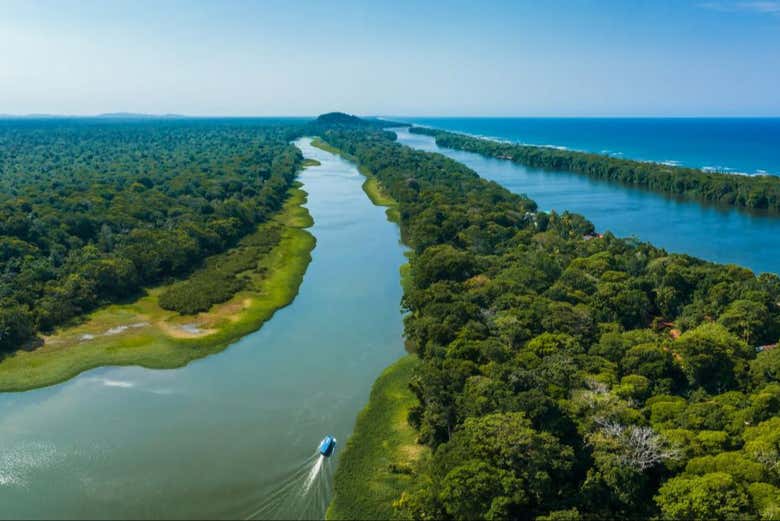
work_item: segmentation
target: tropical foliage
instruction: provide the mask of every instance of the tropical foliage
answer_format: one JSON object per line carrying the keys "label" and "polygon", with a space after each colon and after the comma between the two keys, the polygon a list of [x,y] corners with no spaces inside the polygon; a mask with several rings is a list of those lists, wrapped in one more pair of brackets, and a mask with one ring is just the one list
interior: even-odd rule
{"label": "tropical foliage", "polygon": [[618,182],[667,194],[743,208],[780,212],[780,178],[769,175],[752,176],[705,171],[650,162],[644,162],[549,147],[521,145],[473,137],[461,134],[414,126],[410,132],[434,136],[440,146],[473,152],[513,161],[530,167],[578,173],[594,178]]}
{"label": "tropical foliage", "polygon": [[[0,122],[0,352],[17,349],[37,332],[49,330],[105,302],[116,301],[137,294],[144,285],[182,276],[201,266],[205,257],[227,250],[279,209],[302,161],[301,153],[289,143],[291,128],[252,121],[215,122],[181,121],[108,122],[97,120],[10,120]],[[230,259],[232,265],[215,271],[207,265],[208,275],[173,287],[161,300],[167,308],[190,312],[206,309],[211,303],[228,299],[242,284],[234,275],[251,267],[248,260]],[[269,228],[267,240],[278,240],[278,233]]]}
{"label": "tropical foliage", "polygon": [[335,128],[325,132],[324,139],[360,162],[398,203],[403,238],[413,248],[409,282],[404,295],[406,344],[422,361],[409,382],[420,403],[408,416],[421,442],[433,448],[433,456],[395,503],[401,516],[423,519],[738,518],[776,519],[780,511],[780,355],[771,347],[780,337],[780,277],[768,274],[757,276],[743,268],[713,264],[683,255],[671,255],[648,244],[594,233],[593,226],[580,215],[537,212],[534,202],[482,179],[466,167],[443,156],[413,150],[394,143],[392,134],[366,129]]}

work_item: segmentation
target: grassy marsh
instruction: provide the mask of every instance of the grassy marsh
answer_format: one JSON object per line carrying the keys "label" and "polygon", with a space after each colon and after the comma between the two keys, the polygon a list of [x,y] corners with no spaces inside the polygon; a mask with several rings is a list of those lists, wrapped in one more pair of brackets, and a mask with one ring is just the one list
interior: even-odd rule
{"label": "grassy marsh", "polygon": [[144,296],[130,303],[109,305],[87,315],[79,324],[59,329],[43,339],[43,344],[35,349],[19,351],[0,359],[0,391],[20,391],[59,383],[87,370],[102,366],[135,365],[151,368],[173,368],[185,365],[191,361],[220,351],[239,338],[259,328],[276,310],[289,304],[294,298],[310,260],[316,239],[305,229],[314,223],[305,206],[306,194],[298,185],[291,189],[284,207],[273,220],[283,226],[280,240],[270,252],[259,257],[258,264],[265,269],[249,274],[250,284],[228,301],[213,306],[208,311],[192,315],[184,315],[162,309],[158,304],[158,298],[167,286],[149,288]]}
{"label": "grassy marsh", "polygon": [[327,512],[327,519],[392,519],[397,516],[392,504],[412,482],[418,465],[428,457],[430,449],[416,442],[416,433],[407,420],[409,409],[418,402],[407,385],[413,371],[420,361],[415,355],[407,355],[385,369],[373,386],[369,402],[358,416],[354,430],[341,456],[334,482],[335,494]]}

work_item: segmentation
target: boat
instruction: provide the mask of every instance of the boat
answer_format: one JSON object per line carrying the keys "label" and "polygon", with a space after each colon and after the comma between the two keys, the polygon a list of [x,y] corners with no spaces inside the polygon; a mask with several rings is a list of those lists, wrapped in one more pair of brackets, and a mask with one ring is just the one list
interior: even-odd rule
{"label": "boat", "polygon": [[332,435],[327,435],[321,442],[318,449],[320,454],[325,457],[330,457],[334,451],[336,446],[336,440]]}

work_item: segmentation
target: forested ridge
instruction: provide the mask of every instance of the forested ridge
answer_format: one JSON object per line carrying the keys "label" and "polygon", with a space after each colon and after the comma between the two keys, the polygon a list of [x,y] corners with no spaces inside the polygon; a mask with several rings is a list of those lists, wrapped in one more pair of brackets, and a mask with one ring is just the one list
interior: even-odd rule
{"label": "forested ridge", "polygon": [[394,502],[400,517],[423,519],[690,519],[779,518],[780,502],[780,350],[771,347],[780,337],[780,277],[667,253],[649,244],[593,233],[593,226],[580,215],[537,212],[534,202],[480,178],[465,166],[440,155],[416,151],[393,142],[394,135],[366,129],[341,128],[324,131],[324,140],[358,160],[399,204],[401,233],[414,252],[404,299],[406,344],[423,362],[412,378],[411,387],[421,403],[408,416],[421,441],[435,450],[429,463],[414,473],[414,486]]}
{"label": "forested ridge", "polygon": [[[7,120],[0,122],[0,352],[16,349],[39,332],[45,332],[100,305],[136,295],[142,286],[181,276],[200,266],[207,256],[226,250],[278,211],[302,161],[301,153],[289,141],[296,133],[295,127],[240,120],[181,121]],[[191,313],[230,297],[242,284],[234,277],[239,263],[232,257],[233,264],[193,283],[173,287],[161,300],[163,307]],[[273,227],[266,227],[268,238],[252,240],[264,251],[279,236]],[[194,303],[193,292],[202,297]]]}
{"label": "forested ridge", "polygon": [[637,161],[549,147],[524,145],[502,142],[424,127],[412,127],[409,132],[433,136],[439,146],[482,154],[488,156],[509,160],[529,167],[577,173],[594,178],[615,181],[667,194],[743,208],[780,212],[780,177],[765,175],[752,176],[703,171],[698,169],[673,166],[658,163]]}

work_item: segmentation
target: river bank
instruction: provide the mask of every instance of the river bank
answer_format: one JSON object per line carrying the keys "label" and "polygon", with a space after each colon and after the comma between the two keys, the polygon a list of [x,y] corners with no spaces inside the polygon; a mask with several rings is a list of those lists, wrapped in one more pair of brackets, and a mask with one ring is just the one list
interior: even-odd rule
{"label": "river bank", "polygon": [[495,159],[474,153],[437,146],[433,137],[417,134],[410,134],[407,129],[395,129],[399,143],[424,151],[439,153],[464,164],[486,179],[497,182],[516,194],[525,194],[538,203],[540,210],[569,211],[583,215],[594,224],[599,232],[610,231],[620,237],[633,237],[650,242],[671,252],[691,255],[714,262],[744,266],[756,272],[780,273],[780,242],[776,241],[778,218],[690,201],[685,201],[640,189],[623,186],[609,181],[593,179],[578,174],[529,168],[505,159]]}
{"label": "river bank", "polygon": [[[271,251],[257,259],[262,270],[245,274],[250,280],[249,289],[241,291],[228,301],[214,306],[209,311],[192,315],[184,315],[163,309],[158,305],[158,298],[169,285],[148,289],[144,296],[130,303],[110,305],[91,313],[78,325],[60,329],[44,338],[41,346],[31,350],[22,350],[7,356],[0,361],[0,392],[19,391],[56,384],[90,369],[102,366],[136,365],[156,369],[180,367],[194,360],[220,351],[232,342],[258,328],[280,308],[288,304],[294,299],[311,258],[311,252],[315,245],[314,237],[305,230],[314,223],[305,206],[307,194],[298,186],[290,190],[285,206],[271,221],[282,226],[281,239]],[[264,233],[262,224],[256,233]]]}
{"label": "river bank", "polygon": [[363,190],[374,205],[386,207],[386,213],[388,220],[400,225],[400,214],[397,207],[397,202],[385,192],[378,181],[368,169],[360,165],[355,158],[334,147],[320,138],[313,138],[311,145],[327,152],[338,155],[346,160],[356,164],[358,170],[366,179],[362,186]]}
{"label": "river bank", "polygon": [[[360,411],[366,406],[372,385],[383,370],[404,355],[398,274],[405,261],[397,227],[388,224],[384,211],[371,203],[361,188],[365,179],[350,162],[311,146],[309,138],[295,141],[305,157],[318,160],[320,166],[305,169],[298,177],[308,195],[305,206],[315,223],[305,231],[316,237],[316,246],[295,300],[279,310],[259,329],[239,339],[223,351],[172,370],[150,370],[137,366],[96,368],[60,384],[19,393],[0,393],[0,490],[1,518],[88,518],[263,519],[324,518],[332,489],[329,483]],[[321,470],[310,489],[305,481],[318,443],[328,433],[339,439],[339,448]]]}
{"label": "river bank", "polygon": [[386,369],[373,385],[369,402],[358,416],[353,433],[348,441],[335,476],[335,494],[327,512],[327,519],[393,519],[397,516],[392,504],[412,483],[417,466],[429,456],[430,450],[416,442],[417,434],[407,420],[409,411],[418,401],[408,387],[413,371],[421,363],[415,355],[406,355]]}
{"label": "river bank", "polygon": [[[402,205],[405,234],[417,254],[411,258],[413,290],[406,295],[405,339],[424,364],[413,379],[414,394],[421,398],[411,417],[421,440],[436,450],[430,464],[414,477],[414,487],[397,501],[402,516],[419,519],[499,517],[506,518],[577,517],[577,511],[601,517],[637,512],[649,518],[666,508],[670,488],[695,477],[693,458],[686,467],[676,463],[664,470],[675,476],[662,485],[648,479],[629,491],[629,500],[611,501],[622,489],[589,485],[589,478],[616,462],[602,459],[622,450],[601,428],[602,409],[592,406],[591,393],[605,394],[609,410],[626,429],[644,428],[659,399],[672,399],[680,405],[673,424],[654,416],[649,423],[658,437],[670,436],[680,428],[691,428],[691,441],[709,434],[706,427],[681,423],[702,405],[699,396],[712,396],[712,405],[737,394],[746,398],[732,410],[742,412],[774,385],[771,375],[748,382],[738,380],[737,367],[764,363],[766,353],[756,355],[749,345],[768,345],[776,340],[777,277],[755,277],[745,269],[703,262],[690,256],[672,255],[652,245],[593,233],[593,225],[580,215],[539,213],[535,202],[479,177],[476,172],[442,155],[413,152],[387,138],[346,131],[329,133],[328,142],[358,157]],[[709,371],[686,377],[702,349],[719,344],[732,350],[723,362],[730,372],[721,377]],[[643,349],[659,351],[668,362],[664,373],[635,372],[633,358]],[[778,411],[766,407],[741,424],[745,441],[772,427],[764,421]],[[733,320],[733,311],[743,305],[754,306],[770,317],[747,330]],[[739,511],[752,515],[768,511],[765,503],[750,505],[745,484],[735,491],[745,497]],[[625,388],[637,376],[655,387],[626,399]],[[690,458],[709,457],[692,442],[683,441]],[[734,441],[740,457],[750,458],[750,446]],[[617,335],[627,340],[626,349],[607,347]],[[680,328],[682,336],[660,332],[658,324]],[[774,491],[757,476],[755,490]],[[593,445],[594,455],[572,448]],[[684,279],[667,280],[668,273],[679,273]],[[676,383],[660,388],[662,377]],[[725,454],[731,447],[723,444],[715,450]]]}
{"label": "river bank", "polygon": [[[420,463],[429,456],[429,448],[417,443],[417,436],[407,419],[410,411],[418,402],[409,387],[413,372],[420,362],[416,355],[407,354],[385,369],[373,385],[368,402],[357,417],[353,431],[340,458],[340,462],[334,477],[334,494],[326,515],[326,519],[393,519],[396,513],[392,503],[412,484],[412,477]],[[397,201],[388,194],[370,170],[358,164],[354,158],[318,138],[312,142],[313,146],[337,155],[356,164],[359,172],[366,178],[361,187],[373,205],[385,207],[388,221],[401,225]],[[406,290],[409,273],[409,262],[399,266],[400,285]]]}

